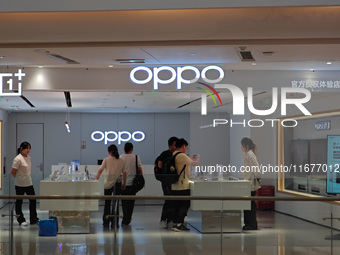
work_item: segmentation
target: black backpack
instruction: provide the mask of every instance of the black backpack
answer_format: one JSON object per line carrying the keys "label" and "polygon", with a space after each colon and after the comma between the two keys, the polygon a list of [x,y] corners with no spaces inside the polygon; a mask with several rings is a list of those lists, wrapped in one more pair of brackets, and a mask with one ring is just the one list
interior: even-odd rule
{"label": "black backpack", "polygon": [[162,162],[162,181],[163,183],[172,184],[176,183],[179,179],[181,174],[182,174],[185,169],[186,165],[183,166],[183,168],[179,174],[177,172],[175,165],[175,159],[177,155],[181,153],[182,152],[177,152],[176,154],[170,157],[165,158]]}
{"label": "black backpack", "polygon": [[156,180],[157,180],[162,182],[164,178],[164,176],[163,169],[158,167],[158,163],[160,160],[160,156],[158,156],[155,161],[154,166],[154,173]]}
{"label": "black backpack", "polygon": [[172,153],[168,150],[163,152],[156,158],[154,165],[154,173],[156,180],[163,182],[165,175],[165,171],[164,173],[163,168],[159,168],[158,166],[158,162],[161,161],[162,163],[165,159],[170,158],[172,157]]}

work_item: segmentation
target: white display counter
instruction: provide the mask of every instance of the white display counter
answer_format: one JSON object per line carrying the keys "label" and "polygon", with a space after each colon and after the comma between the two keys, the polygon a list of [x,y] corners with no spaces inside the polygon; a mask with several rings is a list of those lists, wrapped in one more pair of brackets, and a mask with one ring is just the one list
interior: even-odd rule
{"label": "white display counter", "polygon": [[[40,202],[40,210],[48,210],[50,216],[56,216],[58,219],[58,225],[59,229],[58,233],[90,233],[90,211],[98,211],[98,200],[75,200],[71,199],[65,200],[54,200],[56,199],[46,200],[41,199]],[[52,181],[50,178],[40,181],[40,188],[41,194],[48,195],[73,195],[77,196],[94,195],[99,195],[99,184],[97,180],[79,181],[72,181],[62,180]]]}
{"label": "white display counter", "polygon": [[[94,180],[88,181],[52,181],[48,178],[40,181],[40,188],[41,194],[46,195],[70,195],[74,196],[95,195],[99,195],[99,185],[98,181]],[[60,200],[51,200],[40,200],[40,210],[46,210],[75,211],[98,211],[98,200]]]}
{"label": "white display counter", "polygon": [[[68,181],[69,178],[67,165],[52,165],[51,170],[51,177],[55,171],[60,171],[57,180],[52,181],[50,177],[40,182],[40,194],[49,195],[104,195],[104,172],[98,181],[93,180],[83,181],[86,167],[90,175],[90,179],[95,177],[100,166],[98,165],[82,165],[78,166],[78,171],[74,174],[72,178],[75,181]],[[90,229],[89,226],[90,220],[89,215],[89,211],[97,211],[99,205],[104,205],[104,200],[40,200],[40,210],[48,210],[51,216],[57,216],[59,221],[59,233],[89,233]],[[137,193],[137,196],[152,196],[162,194],[161,183],[155,179],[153,171],[153,165],[142,165],[145,179],[145,186],[141,191]],[[136,203],[155,203],[159,204],[165,202],[162,200],[154,200],[146,201],[136,200]]]}
{"label": "white display counter", "polygon": [[[228,201],[191,200],[191,209],[188,213],[188,223],[202,233],[236,232],[242,232],[242,211],[251,209],[251,201],[240,201],[232,200]],[[228,197],[241,196],[251,196],[251,186],[249,181],[242,180],[236,181],[232,180],[232,181],[225,180],[221,181],[206,181],[196,180],[190,182],[191,196],[193,197],[197,196],[201,197],[208,196]]]}
{"label": "white display counter", "polygon": [[[136,194],[136,196],[147,196],[164,195],[161,187],[161,183],[155,179],[154,172],[154,165],[142,165],[143,172],[145,180],[145,187],[141,191]],[[87,168],[92,178],[95,177],[100,167],[99,165],[87,165]],[[104,179],[105,171],[103,173],[98,181],[99,195],[104,195]],[[152,200],[148,201],[140,200],[136,200],[136,204],[162,204],[165,202],[162,200]],[[62,169],[60,165],[52,165],[52,169],[51,173],[52,175],[54,171]],[[85,165],[80,165],[79,169],[80,177],[83,172],[84,174]],[[99,205],[104,205],[103,200],[99,201]]]}

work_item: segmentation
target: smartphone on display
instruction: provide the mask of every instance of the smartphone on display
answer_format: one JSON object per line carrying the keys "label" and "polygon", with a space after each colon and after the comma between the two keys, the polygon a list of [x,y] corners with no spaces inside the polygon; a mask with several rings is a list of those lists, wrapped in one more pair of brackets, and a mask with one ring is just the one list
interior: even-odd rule
{"label": "smartphone on display", "polygon": [[197,154],[194,154],[193,157],[193,159],[196,159],[197,158]]}

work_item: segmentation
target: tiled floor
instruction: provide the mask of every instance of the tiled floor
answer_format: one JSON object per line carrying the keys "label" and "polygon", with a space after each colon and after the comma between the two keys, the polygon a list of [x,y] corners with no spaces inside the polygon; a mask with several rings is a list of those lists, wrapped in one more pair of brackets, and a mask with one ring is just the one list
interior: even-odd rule
{"label": "tiled floor", "polygon": [[[325,240],[325,237],[332,235],[330,229],[283,214],[270,211],[264,211],[258,212],[258,219],[260,230],[239,233],[217,234],[202,234],[189,226],[191,232],[176,232],[160,228],[159,221],[161,206],[145,206],[137,205],[135,209],[132,223],[130,227],[119,228],[117,235],[117,253],[115,253],[114,230],[103,230],[101,218],[102,212],[91,212],[91,234],[60,234],[55,237],[38,237],[38,226],[34,225],[25,228],[21,227],[15,222],[13,229],[13,254],[89,254],[170,254],[174,255],[191,254],[245,254],[258,255],[267,254],[274,255],[295,254],[299,255],[304,254],[340,254],[340,240]],[[10,237],[10,232],[8,223],[9,219],[7,216],[0,218],[1,235],[0,233],[1,246],[0,255],[11,254]],[[0,210],[0,214],[8,214],[8,205]],[[39,218],[47,218],[47,212],[38,212]],[[337,230],[332,234],[339,234]],[[27,207],[25,212],[28,217]]]}

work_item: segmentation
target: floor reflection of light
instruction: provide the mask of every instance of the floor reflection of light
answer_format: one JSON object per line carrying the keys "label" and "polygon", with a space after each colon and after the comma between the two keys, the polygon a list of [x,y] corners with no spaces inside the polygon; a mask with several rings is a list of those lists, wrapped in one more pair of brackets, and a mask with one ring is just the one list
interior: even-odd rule
{"label": "floor reflection of light", "polygon": [[278,233],[277,239],[278,237],[278,241],[277,254],[280,255],[285,255],[285,235],[279,234]]}
{"label": "floor reflection of light", "polygon": [[62,244],[58,244],[59,250],[62,251]]}
{"label": "floor reflection of light", "polygon": [[[114,245],[114,233],[112,229],[104,230],[102,224],[102,210],[91,214],[91,234],[59,234],[55,237],[38,237],[38,226],[29,226],[23,229],[15,222],[13,227],[14,247],[15,254],[68,254],[72,255],[103,254],[112,254],[118,248],[118,254],[179,254],[183,255],[190,254],[218,254],[222,254],[253,255],[267,254],[280,255],[299,254],[303,255],[322,254],[327,255],[340,254],[340,241],[334,241],[331,248],[331,241],[324,238],[330,234],[329,228],[301,220],[287,215],[274,212],[258,212],[259,231],[247,231],[239,233],[211,234],[201,234],[191,227],[189,232],[176,232],[162,228],[158,222],[161,211],[161,206],[152,206],[146,207],[136,206],[133,221],[130,227],[119,227],[117,234],[117,246]],[[0,254],[10,254],[5,251],[9,245],[9,225],[8,218],[0,218],[0,239],[3,249]],[[39,211],[40,218],[47,218],[49,213]],[[29,215],[28,202],[24,206],[24,213]],[[7,213],[8,207],[4,207],[0,213]],[[24,253],[28,250],[32,253]]]}

